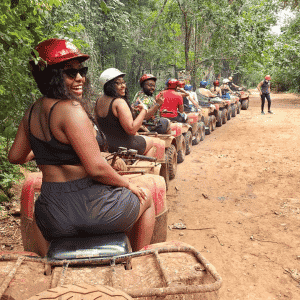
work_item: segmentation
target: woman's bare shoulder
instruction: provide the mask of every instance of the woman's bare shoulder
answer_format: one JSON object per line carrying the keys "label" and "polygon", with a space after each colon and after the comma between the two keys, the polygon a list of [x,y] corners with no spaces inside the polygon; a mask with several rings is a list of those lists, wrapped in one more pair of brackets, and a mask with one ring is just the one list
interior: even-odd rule
{"label": "woman's bare shoulder", "polygon": [[126,102],[123,98],[116,98],[113,103],[113,107],[125,106],[128,106]]}

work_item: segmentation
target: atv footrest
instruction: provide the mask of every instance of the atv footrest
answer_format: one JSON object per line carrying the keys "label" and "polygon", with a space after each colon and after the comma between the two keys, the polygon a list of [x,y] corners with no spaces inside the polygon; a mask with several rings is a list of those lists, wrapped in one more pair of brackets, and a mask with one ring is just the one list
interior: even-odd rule
{"label": "atv footrest", "polygon": [[128,237],[123,233],[114,233],[116,234],[104,235],[102,236],[86,237],[66,238],[58,239],[51,241],[49,249],[47,255],[48,260],[65,260],[84,259],[101,258],[117,256],[126,254],[131,252],[131,246]]}

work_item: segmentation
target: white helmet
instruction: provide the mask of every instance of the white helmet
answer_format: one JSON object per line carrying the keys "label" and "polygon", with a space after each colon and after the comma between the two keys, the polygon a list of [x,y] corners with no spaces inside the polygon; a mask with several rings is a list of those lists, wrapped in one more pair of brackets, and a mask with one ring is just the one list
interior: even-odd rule
{"label": "white helmet", "polygon": [[224,80],[223,78],[223,83],[225,84],[229,82],[229,80],[225,78]]}
{"label": "white helmet", "polygon": [[111,80],[118,77],[127,74],[122,72],[115,68],[109,68],[102,72],[100,76],[100,84],[102,88],[104,87],[105,83],[106,83]]}

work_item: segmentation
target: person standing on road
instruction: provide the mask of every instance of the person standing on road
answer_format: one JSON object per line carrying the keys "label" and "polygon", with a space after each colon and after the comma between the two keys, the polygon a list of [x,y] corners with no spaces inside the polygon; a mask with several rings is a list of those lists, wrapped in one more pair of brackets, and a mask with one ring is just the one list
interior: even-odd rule
{"label": "person standing on road", "polygon": [[271,105],[270,90],[270,86],[271,76],[270,75],[266,75],[264,80],[259,83],[257,87],[258,91],[260,92],[261,100],[261,114],[265,115],[264,110],[265,99],[267,99],[268,103],[268,113],[273,114],[273,113],[271,110]]}

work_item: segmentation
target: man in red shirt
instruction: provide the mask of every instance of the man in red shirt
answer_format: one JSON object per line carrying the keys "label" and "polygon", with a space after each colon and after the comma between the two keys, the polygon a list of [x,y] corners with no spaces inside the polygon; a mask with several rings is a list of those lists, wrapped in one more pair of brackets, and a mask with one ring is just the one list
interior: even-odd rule
{"label": "man in red shirt", "polygon": [[[160,109],[161,115],[163,117],[168,118],[172,121],[183,122],[187,121],[186,120],[182,114],[184,111],[183,99],[181,95],[177,92],[176,93],[176,89],[178,85],[178,80],[174,79],[169,79],[167,83],[167,90],[163,91],[163,95],[164,101]],[[163,113],[163,110],[166,110],[171,113]]]}

